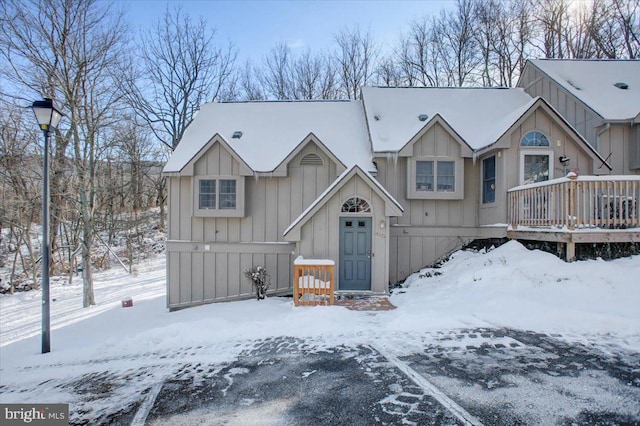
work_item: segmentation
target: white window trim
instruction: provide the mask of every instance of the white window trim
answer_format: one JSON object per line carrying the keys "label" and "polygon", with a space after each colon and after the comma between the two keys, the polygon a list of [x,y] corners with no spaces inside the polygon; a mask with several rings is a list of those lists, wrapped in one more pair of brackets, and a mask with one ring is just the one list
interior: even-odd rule
{"label": "white window trim", "polygon": [[[201,176],[195,176],[192,180],[192,196],[193,200],[192,207],[194,217],[244,217],[245,183],[245,178],[242,176],[226,175],[205,175]],[[203,209],[199,208],[199,189],[201,180],[216,180],[216,209]],[[220,180],[236,180],[236,209],[220,209]]]}
{"label": "white window trim", "polygon": [[537,149],[529,147],[529,149],[521,149],[519,156],[519,185],[524,185],[524,159],[525,155],[547,155],[549,158],[549,180],[553,179],[554,163],[554,151],[549,149],[546,147]]}
{"label": "white window trim", "polygon": [[[464,199],[464,160],[461,158],[433,156],[416,156],[408,159],[407,164],[408,175],[407,178],[407,199]],[[434,162],[434,191],[416,191],[416,165],[417,161],[430,161]],[[455,179],[454,179],[455,191],[449,192],[437,191],[437,161],[446,162],[454,162]]]}

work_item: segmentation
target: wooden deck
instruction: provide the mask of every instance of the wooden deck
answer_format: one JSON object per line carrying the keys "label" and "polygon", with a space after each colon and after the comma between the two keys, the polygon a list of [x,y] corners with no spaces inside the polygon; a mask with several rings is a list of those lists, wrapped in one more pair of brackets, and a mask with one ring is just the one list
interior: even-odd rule
{"label": "wooden deck", "polygon": [[566,245],[566,258],[569,262],[575,258],[575,244],[584,243],[605,243],[640,242],[640,176],[574,176],[533,184],[519,186],[508,191],[508,218],[510,226],[506,236],[513,239],[555,242]]}

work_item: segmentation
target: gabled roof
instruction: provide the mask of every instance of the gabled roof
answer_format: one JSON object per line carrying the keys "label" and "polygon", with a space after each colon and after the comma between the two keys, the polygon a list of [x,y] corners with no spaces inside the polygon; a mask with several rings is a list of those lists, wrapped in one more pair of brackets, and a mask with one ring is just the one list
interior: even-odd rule
{"label": "gabled roof", "polygon": [[400,155],[413,156],[413,145],[432,127],[437,123],[441,125],[453,138],[457,142],[461,145],[461,152],[463,157],[472,157],[473,155],[471,148],[439,113],[425,121],[426,123],[419,131],[416,135],[413,136],[402,149],[399,150]]}
{"label": "gabled roof", "polygon": [[[624,120],[632,120],[640,114],[640,60],[568,60],[546,59],[534,59],[527,62],[539,69],[574,96],[584,103],[604,119],[613,121]],[[629,88],[623,89],[615,86],[616,83],[625,83]]]}
{"label": "gabled roof", "polygon": [[[494,142],[517,118],[519,111],[524,111],[531,105],[532,99],[523,89],[491,88],[390,88],[366,87],[362,89],[364,106],[374,152],[396,152],[403,148],[427,123],[437,115],[441,116],[472,150],[478,150]],[[427,116],[425,122],[418,119],[423,113]],[[510,117],[514,117],[511,122],[507,122]]]}
{"label": "gabled roof", "polygon": [[369,173],[355,164],[346,170],[295,219],[287,228],[283,234],[284,238],[295,230],[299,230],[304,223],[319,209],[345,184],[355,175],[359,176],[372,187],[376,193],[384,199],[387,204],[384,215],[391,216],[403,215],[404,209],[398,201]]}
{"label": "gabled roof", "polygon": [[[164,168],[165,173],[180,172],[211,139],[215,133],[220,134],[231,148],[256,172],[272,172],[311,133],[347,167],[356,164],[366,170],[374,170],[367,142],[368,136],[361,101],[325,101],[263,102],[211,103],[204,104],[186,130],[182,139]],[[233,138],[234,132],[242,132],[241,138]]]}
{"label": "gabled roof", "polygon": [[[584,148],[585,153],[591,157],[594,161],[598,161],[612,171],[612,167],[608,163],[598,152],[557,110],[542,97],[536,97],[527,105],[526,109],[522,108],[513,112],[509,117],[505,117],[505,123],[511,123],[497,139],[494,148],[506,148],[510,146],[511,140],[505,137],[513,128],[519,125],[531,114],[538,108],[543,108],[549,114],[555,116],[558,124],[565,131],[571,134]],[[491,148],[493,144],[484,148],[485,151]],[[476,153],[482,153],[483,149],[476,151]]]}

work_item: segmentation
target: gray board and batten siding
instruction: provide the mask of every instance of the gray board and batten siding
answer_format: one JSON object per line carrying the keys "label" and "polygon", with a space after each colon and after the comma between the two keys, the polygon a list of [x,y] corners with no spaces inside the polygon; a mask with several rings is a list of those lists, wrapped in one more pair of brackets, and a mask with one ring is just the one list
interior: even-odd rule
{"label": "gray board and batten siding", "polygon": [[[634,114],[640,114],[640,96],[638,92],[640,87],[632,87],[628,89],[615,88],[616,79],[627,80],[632,77],[636,86],[640,83],[640,78],[625,71],[626,77],[611,75],[606,83],[601,81],[620,65],[627,67],[635,65],[635,74],[640,75],[640,61],[627,61],[622,64],[618,61],[537,60],[528,62],[517,84],[532,96],[541,96],[551,105],[606,159],[612,170],[599,164],[594,165],[593,175],[611,174],[618,175],[640,174],[640,122],[637,116],[622,118],[615,114],[609,116],[604,109],[601,114],[574,94],[570,90],[580,94],[582,82],[589,85],[584,88],[592,97],[594,92],[600,90],[604,93],[611,91],[635,100],[637,106]],[[596,82],[587,73],[581,73],[574,65],[602,68]],[[553,77],[544,70],[548,68]],[[607,87],[597,87],[598,83]]]}
{"label": "gray board and batten siding", "polygon": [[[521,184],[522,155],[525,150],[550,156],[551,177],[565,176],[567,168],[579,168],[582,175],[593,173],[594,161],[599,158],[544,100],[531,98],[521,89],[478,91],[398,90],[393,105],[384,103],[387,91],[367,90],[376,101],[368,104],[366,99],[347,103],[268,103],[232,105],[206,105],[188,135],[165,168],[169,191],[167,257],[167,303],[170,310],[204,303],[251,298],[253,289],[242,273],[253,266],[264,266],[271,277],[269,294],[291,293],[293,261],[298,255],[312,259],[335,260],[337,287],[340,291],[341,218],[370,218],[371,242],[371,293],[387,293],[389,286],[474,239],[506,237],[507,226],[507,190]],[[494,96],[503,97],[506,103],[493,119],[475,120],[484,132],[473,132],[465,111],[450,111],[448,117],[433,113],[427,122],[419,119],[424,99],[436,99],[439,94],[462,96],[458,101],[471,112]],[[233,209],[213,211],[200,208],[197,197],[200,180],[235,181],[236,203]],[[283,159],[269,159],[269,170],[254,173],[252,167],[261,162],[257,157],[247,164],[254,143],[266,150],[265,144],[287,145]],[[435,171],[440,161],[449,179],[444,190],[425,189],[425,181],[418,182],[417,171],[430,163]],[[490,202],[483,202],[483,160],[495,157],[495,195]],[[413,129],[393,139],[399,124],[393,121],[384,129],[408,94],[416,110],[397,117]],[[274,128],[288,125],[287,114],[298,116],[295,128],[263,138],[256,120],[263,120]],[[520,147],[521,138],[530,131],[542,132],[550,142],[550,147]],[[367,201],[370,211],[342,211],[343,204],[354,197]],[[235,121],[220,133],[210,119],[219,115]],[[230,135],[248,119],[255,128],[237,140]],[[477,137],[474,148],[460,136],[462,128],[466,137]],[[568,167],[559,163],[561,155],[572,158]],[[381,108],[382,114],[370,116],[366,109]],[[390,152],[374,151],[376,145],[393,148]],[[365,130],[372,120],[376,121],[377,130]]]}
{"label": "gray board and batten siding", "polygon": [[[371,293],[386,294],[390,278],[389,273],[389,260],[392,255],[389,251],[389,240],[388,235],[390,217],[403,214],[402,209],[374,179],[357,167],[349,169],[324,195],[323,199],[313,205],[309,212],[298,220],[295,225],[286,231],[285,238],[297,242],[299,254],[308,259],[330,259],[336,262],[335,277],[341,277],[340,252],[340,218],[350,218],[355,220],[365,217],[371,219]],[[343,212],[342,206],[353,197],[365,200],[371,209],[366,212]],[[354,290],[341,287],[341,283],[337,282],[337,290]]]}
{"label": "gray board and batten siding", "polygon": [[[523,136],[531,131],[540,131],[549,138],[552,146],[537,149],[550,155],[553,160],[552,177],[565,177],[568,168],[579,168],[584,175],[592,173],[594,157],[579,140],[575,132],[556,119],[552,110],[541,103],[534,107],[511,127],[494,146],[475,159],[462,157],[460,142],[441,125],[437,123],[428,129],[413,145],[411,156],[380,156],[375,159],[378,169],[376,178],[405,209],[404,215],[391,218],[390,235],[390,282],[396,282],[474,239],[501,238],[506,236],[507,208],[507,189],[520,185],[521,150],[530,152],[533,148],[520,148],[520,142]],[[422,157],[449,160],[459,158],[462,166],[463,178],[462,199],[418,199],[408,197],[408,164]],[[495,201],[491,203],[482,203],[482,160],[495,155],[496,178]],[[558,160],[563,154],[572,159],[568,166],[563,166]]]}
{"label": "gray board and batten siding", "polygon": [[[288,164],[288,175],[283,177],[251,176],[241,176],[239,163],[221,143],[214,143],[195,163],[193,169],[194,176],[168,176],[169,199],[168,268],[168,305],[171,309],[218,301],[239,299],[251,297],[253,289],[242,273],[248,268],[259,265],[264,266],[269,274],[271,285],[267,294],[286,293],[291,289],[293,255],[296,250],[295,243],[284,241],[282,234],[289,224],[331,184],[344,167],[333,162],[327,154],[311,141]],[[197,217],[193,215],[194,179],[199,176],[229,175],[244,180],[244,207],[243,217]],[[322,160],[322,165],[301,165],[300,160],[308,153],[312,153]]]}

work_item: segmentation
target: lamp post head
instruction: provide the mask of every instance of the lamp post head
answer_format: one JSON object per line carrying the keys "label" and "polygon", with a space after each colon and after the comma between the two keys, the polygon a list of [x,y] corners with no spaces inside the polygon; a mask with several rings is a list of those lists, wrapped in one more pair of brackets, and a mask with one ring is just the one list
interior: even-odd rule
{"label": "lamp post head", "polygon": [[52,129],[57,127],[63,115],[62,113],[53,106],[53,101],[49,98],[45,98],[42,100],[33,102],[32,107],[33,110],[41,130],[45,131],[49,131]]}

